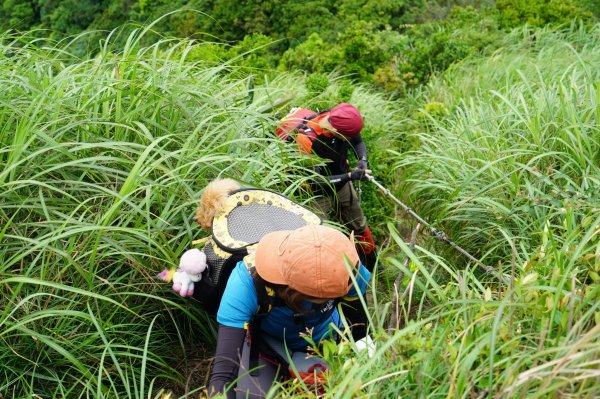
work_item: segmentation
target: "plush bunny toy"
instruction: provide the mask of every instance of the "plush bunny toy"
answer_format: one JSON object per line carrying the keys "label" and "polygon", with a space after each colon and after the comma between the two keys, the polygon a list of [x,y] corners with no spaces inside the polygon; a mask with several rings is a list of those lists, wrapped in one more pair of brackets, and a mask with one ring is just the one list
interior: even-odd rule
{"label": "plush bunny toy", "polygon": [[187,251],[182,255],[178,269],[175,271],[165,270],[158,275],[159,278],[164,281],[173,281],[173,290],[177,292],[183,297],[192,296],[194,291],[194,282],[200,281],[202,277],[202,273],[207,267],[207,259],[205,254],[198,249],[193,248]]}

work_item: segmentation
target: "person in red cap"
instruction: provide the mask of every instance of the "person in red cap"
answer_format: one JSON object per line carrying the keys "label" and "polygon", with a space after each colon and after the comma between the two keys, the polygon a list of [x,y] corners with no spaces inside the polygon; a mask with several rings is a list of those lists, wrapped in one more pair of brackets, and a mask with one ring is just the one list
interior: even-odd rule
{"label": "person in red cap", "polygon": [[[323,217],[332,216],[338,218],[350,230],[354,232],[357,242],[357,248],[366,267],[372,271],[376,262],[375,244],[360,203],[360,199],[352,183],[356,180],[368,180],[369,174],[366,146],[360,133],[363,127],[362,115],[356,107],[348,103],[342,103],[329,110],[317,113],[301,108],[294,109],[281,121],[276,131],[277,135],[284,140],[292,141],[291,130],[297,130],[296,141],[301,151],[314,154],[329,161],[323,166],[317,167],[317,173],[324,178],[313,183],[313,190],[318,197],[314,207]],[[350,169],[349,153],[354,154],[357,160],[355,167]]]}
{"label": "person in red cap", "polygon": [[[334,327],[344,329],[339,309],[341,308],[350,326],[353,339],[357,341],[366,337],[368,318],[358,297],[365,294],[371,275],[361,263],[352,239],[332,227],[320,225],[308,225],[294,230],[278,231],[267,234],[257,244],[255,251],[238,263],[229,278],[219,306],[217,317],[219,325],[216,351],[208,391],[210,397],[225,393],[227,398],[264,398],[275,380],[286,374],[305,380],[327,369],[322,359],[307,354],[309,344],[303,336],[308,334],[316,345],[327,339],[337,339]],[[270,290],[273,296],[266,315],[257,322],[257,318],[261,312],[259,294]],[[253,366],[252,355],[254,349],[258,352]],[[290,358],[294,366],[288,366]]]}

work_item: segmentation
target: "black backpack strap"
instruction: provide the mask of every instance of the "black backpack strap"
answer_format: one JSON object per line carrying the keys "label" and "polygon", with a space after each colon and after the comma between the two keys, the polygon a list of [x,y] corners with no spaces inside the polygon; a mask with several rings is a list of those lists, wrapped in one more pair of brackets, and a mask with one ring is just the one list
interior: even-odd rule
{"label": "black backpack strap", "polygon": [[262,346],[261,343],[262,340],[261,325],[262,320],[267,317],[273,305],[274,299],[274,291],[271,289],[265,286],[264,280],[261,279],[256,272],[254,266],[250,266],[249,271],[254,283],[257,296],[258,307],[257,312],[251,321],[250,321],[248,330],[250,347],[249,366],[251,376],[257,376],[259,372],[258,367],[259,351]]}
{"label": "black backpack strap", "polygon": [[296,128],[298,131],[303,130],[307,128],[307,124],[310,120],[314,119],[319,116],[325,113],[330,111],[330,109],[327,109],[322,111],[314,113],[314,114],[308,117],[304,118],[303,119],[302,123]]}

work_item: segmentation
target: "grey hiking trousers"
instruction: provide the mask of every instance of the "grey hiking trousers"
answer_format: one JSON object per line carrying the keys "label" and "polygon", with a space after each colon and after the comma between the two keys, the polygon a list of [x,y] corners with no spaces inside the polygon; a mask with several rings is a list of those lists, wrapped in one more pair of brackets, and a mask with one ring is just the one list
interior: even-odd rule
{"label": "grey hiking trousers", "polygon": [[[257,376],[251,376],[249,369],[250,348],[245,340],[243,347],[240,366],[239,369],[237,386],[235,390],[237,399],[246,398],[251,399],[264,398],[269,391],[276,380],[283,376],[288,376],[287,365],[275,364],[268,361],[263,358],[259,358],[259,372]],[[267,336],[262,336],[265,343],[282,359],[290,359],[297,371],[307,371],[311,366],[320,365],[326,368],[325,364],[322,359],[313,356],[309,357],[303,352],[286,353],[286,351],[283,343]]]}
{"label": "grey hiking trousers", "polygon": [[367,220],[361,207],[360,199],[351,181],[349,181],[333,193],[327,193],[317,198],[314,204],[314,210],[322,217],[328,219],[332,217],[340,221],[351,231],[358,235],[362,234],[367,227]]}

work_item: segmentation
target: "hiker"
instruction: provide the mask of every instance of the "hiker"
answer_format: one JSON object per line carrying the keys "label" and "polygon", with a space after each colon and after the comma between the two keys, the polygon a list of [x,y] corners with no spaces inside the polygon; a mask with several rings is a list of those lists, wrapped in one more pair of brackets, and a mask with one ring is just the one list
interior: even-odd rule
{"label": "hiker", "polygon": [[[363,127],[363,120],[360,112],[353,104],[341,103],[330,110],[317,113],[307,109],[295,108],[281,121],[276,131],[278,136],[287,141],[292,141],[291,130],[297,130],[296,141],[302,152],[315,154],[321,158],[329,160],[324,166],[318,166],[316,172],[324,178],[314,182],[313,189],[318,196],[314,208],[324,217],[334,217],[342,222],[349,230],[354,232],[357,242],[357,249],[365,266],[372,272],[376,261],[375,244],[356,191],[352,181],[368,180],[369,172],[366,146],[360,133]],[[351,150],[356,157],[357,161],[355,168],[350,168],[348,154]]]}
{"label": "hiker", "polygon": [[[305,207],[273,191],[254,188],[243,188],[234,179],[215,179],[203,189],[195,214],[194,219],[209,236],[196,242],[203,243],[202,252],[205,256],[205,260],[191,250],[183,254],[178,271],[191,272],[190,279],[193,283],[187,285],[182,281],[181,287],[174,284],[173,288],[183,296],[190,294],[189,286],[193,284],[191,293],[200,305],[212,315],[216,314],[230,274],[240,260],[253,251],[261,238],[269,232],[284,230],[293,230],[308,224],[322,224],[322,219]],[[202,276],[193,276],[198,270],[202,270]],[[176,271],[172,276],[177,276]],[[181,290],[187,288],[185,292]]]}
{"label": "hiker", "polygon": [[[321,225],[308,225],[297,229],[272,232],[266,235],[259,241],[255,251],[239,262],[229,277],[217,314],[219,326],[216,353],[209,385],[209,395],[213,396],[227,391],[227,398],[244,397],[257,398],[264,397],[275,380],[294,370],[285,363],[289,353],[292,359],[298,359],[306,364],[293,363],[300,374],[291,374],[298,378],[312,377],[327,368],[322,360],[314,357],[307,357],[308,343],[302,336],[310,331],[314,342],[318,344],[325,339],[334,339],[332,324],[341,328],[342,324],[336,303],[340,301],[345,317],[353,327],[352,334],[355,341],[366,336],[367,317],[358,297],[357,288],[364,295],[370,276],[369,271],[362,265],[352,240],[336,229]],[[268,306],[262,309],[265,294],[271,298]]]}

